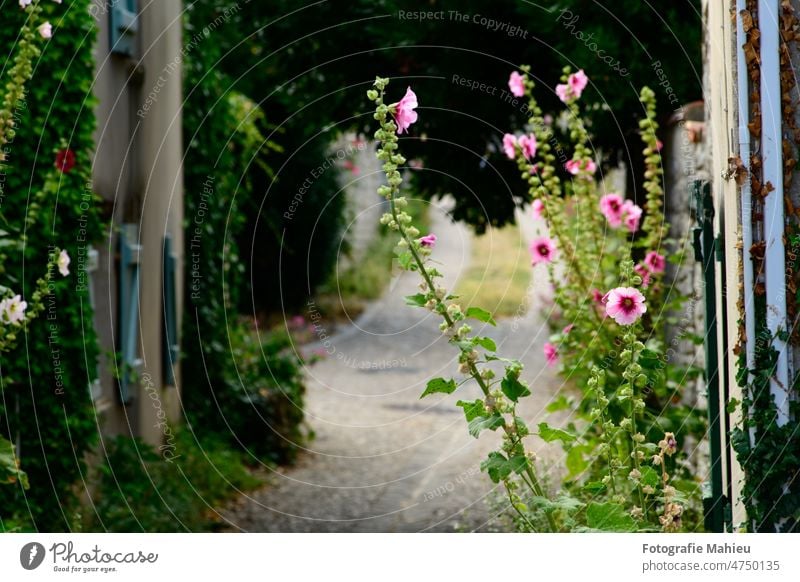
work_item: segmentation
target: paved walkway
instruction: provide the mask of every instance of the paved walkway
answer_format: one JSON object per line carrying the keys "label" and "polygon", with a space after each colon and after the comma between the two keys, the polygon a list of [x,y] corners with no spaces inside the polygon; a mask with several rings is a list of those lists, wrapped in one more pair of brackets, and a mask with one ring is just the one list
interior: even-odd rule
{"label": "paved walkway", "polygon": [[[461,409],[454,406],[457,399],[474,399],[480,394],[476,386],[462,386],[454,395],[437,395],[419,400],[428,378],[457,376],[456,351],[442,339],[437,320],[430,312],[405,305],[402,297],[416,292],[417,274],[404,273],[393,281],[385,297],[369,307],[355,323],[332,337],[328,349],[330,356],[308,368],[307,418],[318,435],[296,465],[274,474],[271,485],[244,498],[224,512],[232,530],[268,532],[396,532],[493,530],[493,515],[486,501],[492,495],[492,483],[479,469],[480,463],[499,441],[499,434],[485,432],[479,440],[469,437]],[[528,315],[503,321],[480,332],[495,338],[503,355],[522,359],[526,366],[525,378],[533,385],[533,396],[527,399],[523,412],[532,427],[547,415],[543,410],[562,384],[544,364],[542,347],[549,333],[537,317],[541,309],[534,306]],[[461,270],[469,265],[471,236],[465,227],[452,223],[441,205],[432,209],[432,228],[439,238],[434,255],[451,289]],[[546,272],[536,270],[531,295],[538,295],[537,285],[545,284]],[[523,219],[523,230],[528,238],[533,230],[531,222]],[[555,447],[546,454],[561,456]]]}

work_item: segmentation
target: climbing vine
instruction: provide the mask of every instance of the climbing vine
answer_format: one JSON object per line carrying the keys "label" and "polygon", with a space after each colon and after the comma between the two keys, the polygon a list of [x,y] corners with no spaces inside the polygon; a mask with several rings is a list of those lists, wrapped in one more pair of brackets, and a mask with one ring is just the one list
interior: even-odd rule
{"label": "climbing vine", "polygon": [[[742,422],[731,431],[732,444],[745,474],[742,496],[748,515],[750,528],[755,531],[797,531],[800,523],[800,434],[794,422],[779,423],[779,414],[771,390],[779,354],[773,344],[775,338],[767,328],[766,290],[764,281],[766,241],[762,238],[743,251],[754,264],[754,314],[757,329],[756,338],[747,338],[740,325],[736,383],[742,388]],[[800,208],[791,199],[800,133],[796,120],[796,82],[790,56],[798,38],[798,20],[790,0],[782,0],[780,18],[780,61],[781,107],[783,115],[783,182],[785,221],[787,309],[789,321],[796,321],[798,305],[798,250],[800,246]],[[746,9],[740,14],[746,38],[743,48],[747,64],[750,87],[750,117],[749,130],[755,144],[761,139],[762,117],[761,107],[760,32],[756,0],[748,0]],[[740,162],[734,174],[740,187],[749,178],[752,191],[752,230],[754,239],[764,232],[764,201],[775,185],[764,182],[760,147],[752,147],[750,155],[750,174],[748,178]],[[800,342],[799,330],[794,326],[788,331],[780,331],[781,339],[796,347]],[[749,369],[742,343],[753,341],[753,367]],[[799,409],[796,402],[791,402],[789,413],[791,418],[798,418]],[[732,412],[739,403],[732,401],[728,410]],[[794,382],[787,390],[796,390],[798,382]]]}

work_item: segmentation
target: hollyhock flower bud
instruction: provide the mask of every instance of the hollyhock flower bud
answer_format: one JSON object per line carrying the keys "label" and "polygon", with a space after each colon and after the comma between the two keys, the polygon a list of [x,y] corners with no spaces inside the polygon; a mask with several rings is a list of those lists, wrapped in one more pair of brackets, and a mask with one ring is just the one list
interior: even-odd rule
{"label": "hollyhock flower bud", "polygon": [[545,356],[548,366],[552,366],[556,364],[558,360],[558,354],[557,349],[555,345],[549,342],[546,342],[543,347],[543,352]]}
{"label": "hollyhock flower bud", "polygon": [[645,265],[640,263],[635,266],[634,269],[635,273],[639,276],[640,282],[643,288],[647,288],[649,286],[651,279],[651,272]]}
{"label": "hollyhock flower bud", "polygon": [[516,71],[511,73],[508,84],[510,91],[513,95],[517,97],[521,97],[525,95],[525,90],[524,77]]}
{"label": "hollyhock flower bud", "polygon": [[542,217],[545,209],[545,205],[541,199],[535,199],[531,205],[533,217],[538,219]]}
{"label": "hollyhock flower bud", "polygon": [[606,309],[606,313],[616,321],[619,325],[630,325],[636,322],[647,310],[644,297],[637,289],[630,287],[620,287],[611,290],[604,298]]}
{"label": "hollyhock flower bud", "polygon": [[597,168],[596,163],[591,159],[589,160],[570,160],[563,165],[569,173],[573,175],[577,175],[583,171],[589,174],[594,174]]}
{"label": "hollyhock flower bud", "polygon": [[433,248],[437,241],[437,235],[431,233],[419,239],[420,245],[427,248]]}

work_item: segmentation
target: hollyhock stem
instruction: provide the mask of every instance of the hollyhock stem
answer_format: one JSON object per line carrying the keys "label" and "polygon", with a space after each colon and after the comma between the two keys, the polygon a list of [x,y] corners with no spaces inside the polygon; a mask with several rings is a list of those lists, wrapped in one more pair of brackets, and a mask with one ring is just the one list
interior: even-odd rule
{"label": "hollyhock stem", "polygon": [[[447,329],[453,329],[455,321],[449,312],[446,298],[437,293],[433,275],[427,269],[425,261],[416,247],[417,241],[409,233],[406,223],[398,210],[397,201],[402,180],[396,172],[396,166],[390,163],[391,171],[385,166],[389,183],[388,192],[384,191],[390,205],[390,212],[393,222],[410,253],[413,262],[430,291],[434,293],[435,301],[435,311],[442,315]],[[387,80],[380,80],[375,82],[378,90],[370,96],[378,105],[375,116],[381,123],[383,149],[388,153],[391,162],[391,152],[396,150],[396,137],[394,133],[394,123],[385,119],[389,109],[384,109],[383,100]],[[545,492],[540,483],[531,463],[527,463],[521,476],[523,481],[535,496],[546,497]],[[467,359],[465,363],[468,376],[475,380],[485,398],[490,399],[490,389],[473,359]],[[512,447],[521,447],[524,454],[528,456],[516,427],[516,422],[513,427],[504,421],[502,427],[509,439]],[[557,532],[558,528],[554,518],[550,513],[546,512],[550,532]],[[511,500],[511,491],[508,484],[504,483]],[[512,417],[516,419],[515,407],[511,409]],[[397,157],[398,161],[405,158]]]}

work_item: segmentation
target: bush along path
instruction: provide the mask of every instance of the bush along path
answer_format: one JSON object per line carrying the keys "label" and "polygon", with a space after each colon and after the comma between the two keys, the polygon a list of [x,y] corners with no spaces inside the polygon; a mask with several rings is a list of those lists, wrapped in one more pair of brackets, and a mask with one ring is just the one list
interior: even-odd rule
{"label": "bush along path", "polygon": [[[497,529],[493,499],[501,494],[480,471],[480,461],[499,443],[490,438],[475,439],[467,432],[460,409],[454,408],[443,394],[419,399],[431,376],[454,376],[459,366],[434,314],[407,306],[404,297],[419,292],[416,274],[404,272],[391,282],[384,297],[371,305],[360,318],[331,337],[325,337],[326,319],[317,317],[313,303],[308,305],[308,319],[315,321],[317,333],[326,339],[316,344],[316,350],[325,356],[307,368],[308,388],[306,416],[317,436],[295,466],[274,474],[268,487],[245,497],[223,512],[232,530],[279,532],[399,532]],[[542,351],[549,334],[538,317],[539,308],[532,308],[528,314],[502,320],[480,332],[492,337],[503,350],[520,358],[539,388],[520,411],[534,425],[548,416],[544,409],[556,396],[561,384],[547,365]],[[441,204],[431,208],[431,229],[438,237],[436,256],[447,282],[453,284],[469,265],[471,233],[464,227],[452,222]],[[477,386],[463,386],[460,395],[465,400],[479,397]],[[529,219],[523,226],[528,239],[532,236]],[[536,275],[530,293],[538,295]],[[543,285],[546,273],[541,272],[537,283]]]}

